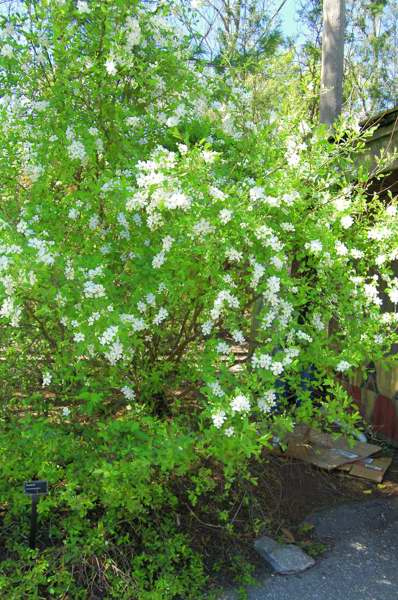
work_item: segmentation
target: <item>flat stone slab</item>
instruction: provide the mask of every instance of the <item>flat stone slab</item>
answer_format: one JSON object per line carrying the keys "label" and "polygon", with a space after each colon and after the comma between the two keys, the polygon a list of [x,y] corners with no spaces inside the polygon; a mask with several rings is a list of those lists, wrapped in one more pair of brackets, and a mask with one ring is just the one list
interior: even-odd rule
{"label": "flat stone slab", "polygon": [[[398,596],[398,571],[397,564],[398,542],[398,498],[385,498],[334,506],[316,513],[305,521],[314,524],[317,535],[329,542],[329,549],[317,562],[316,566],[302,573],[285,577],[267,571],[260,575],[256,585],[247,587],[248,600],[396,600]],[[239,600],[239,593],[232,587],[225,590],[219,600]]]}
{"label": "flat stone slab", "polygon": [[255,541],[254,546],[256,550],[271,566],[278,574],[288,575],[302,572],[315,565],[315,561],[298,546],[291,544],[281,544],[267,536],[263,536]]}

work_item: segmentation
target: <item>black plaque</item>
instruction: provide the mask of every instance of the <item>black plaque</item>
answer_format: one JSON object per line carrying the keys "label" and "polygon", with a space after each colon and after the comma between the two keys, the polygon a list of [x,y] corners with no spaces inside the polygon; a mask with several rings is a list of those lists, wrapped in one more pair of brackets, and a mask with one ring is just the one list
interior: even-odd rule
{"label": "black plaque", "polygon": [[48,481],[44,480],[38,480],[36,481],[24,482],[24,493],[31,496],[44,495],[48,494]]}

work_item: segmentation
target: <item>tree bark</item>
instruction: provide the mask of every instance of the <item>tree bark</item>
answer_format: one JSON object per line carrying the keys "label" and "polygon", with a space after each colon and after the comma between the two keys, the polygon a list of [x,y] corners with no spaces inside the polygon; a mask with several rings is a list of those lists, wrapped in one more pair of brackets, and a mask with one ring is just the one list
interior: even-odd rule
{"label": "tree bark", "polygon": [[345,17],[345,0],[324,0],[323,7],[322,61],[321,76],[320,113],[320,122],[328,125],[332,125],[341,112],[342,108],[344,57]]}

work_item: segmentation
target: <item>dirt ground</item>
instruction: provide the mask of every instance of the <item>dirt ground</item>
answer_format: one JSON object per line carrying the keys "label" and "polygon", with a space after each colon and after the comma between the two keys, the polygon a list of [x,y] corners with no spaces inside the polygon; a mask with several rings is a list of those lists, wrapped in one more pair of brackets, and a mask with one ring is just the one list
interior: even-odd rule
{"label": "dirt ground", "polygon": [[[385,456],[392,456],[393,460],[382,484],[377,484],[353,477],[341,471],[328,472],[291,458],[273,456],[265,452],[261,461],[252,464],[251,473],[257,484],[244,482],[236,487],[228,500],[228,506],[215,506],[205,503],[206,509],[184,515],[185,524],[193,536],[195,546],[206,558],[211,586],[223,585],[224,581],[234,579],[241,584],[248,574],[258,575],[264,567],[253,548],[253,540],[260,535],[266,533],[281,541],[298,544],[315,557],[321,555],[327,548],[328,541],[316,539],[310,526],[305,525],[305,519],[315,511],[342,503],[366,501],[371,498],[398,496],[398,451],[384,445],[381,453]],[[228,527],[220,527],[216,515],[226,508],[231,516]]]}

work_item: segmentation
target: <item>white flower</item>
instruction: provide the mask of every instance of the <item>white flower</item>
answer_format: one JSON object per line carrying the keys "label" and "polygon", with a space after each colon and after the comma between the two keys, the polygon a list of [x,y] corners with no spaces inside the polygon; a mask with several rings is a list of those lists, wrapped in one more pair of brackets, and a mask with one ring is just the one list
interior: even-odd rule
{"label": "white flower", "polygon": [[289,152],[285,154],[286,158],[286,159],[289,166],[296,166],[299,164],[300,160],[299,154],[296,152]]}
{"label": "white flower", "polygon": [[165,204],[166,207],[172,209],[172,210],[177,208],[186,209],[191,205],[191,200],[187,195],[182,192],[177,192],[179,191],[173,193],[166,197]]}
{"label": "white flower", "polygon": [[305,248],[309,250],[315,254],[322,252],[323,247],[321,241],[317,239],[318,240],[313,240],[310,242],[305,244]]}
{"label": "white flower", "polygon": [[68,218],[70,218],[72,220],[76,220],[79,216],[79,211],[75,208],[71,208],[68,213]]}
{"label": "white flower", "polygon": [[348,249],[346,245],[339,240],[338,239],[335,243],[335,245],[336,253],[341,256],[346,256],[348,253]]}
{"label": "white flower", "polygon": [[265,194],[264,190],[262,187],[258,186],[251,188],[249,193],[250,197],[251,200],[254,201],[264,198]]}
{"label": "white flower", "polygon": [[123,359],[123,347],[119,340],[118,339],[110,346],[109,351],[105,353],[105,356],[111,365],[115,365],[122,357]]}
{"label": "white flower", "polygon": [[130,48],[139,44],[141,36],[141,31],[138,19],[132,17],[128,17],[126,23],[127,37],[126,35],[127,44]]}
{"label": "white flower", "polygon": [[211,186],[209,189],[209,194],[210,192],[211,196],[218,200],[225,200],[226,196],[226,195],[223,191],[218,188],[214,186]]}
{"label": "white flower", "polygon": [[48,371],[42,374],[42,387],[44,387],[49,386],[52,380],[52,376]]}
{"label": "white flower", "polygon": [[43,111],[48,109],[50,105],[50,103],[46,100],[38,100],[37,102],[33,102],[32,104],[32,108],[38,112],[43,112]]}
{"label": "white flower", "polygon": [[390,216],[396,216],[397,214],[397,206],[393,205],[389,205],[386,209],[386,213]]}
{"label": "white flower", "polygon": [[134,400],[135,398],[135,394],[134,390],[130,387],[129,386],[125,386],[120,390],[125,397],[129,400]]}
{"label": "white flower", "polygon": [[202,324],[201,328],[203,335],[210,335],[213,326],[213,322],[211,321],[206,321],[206,322]]}
{"label": "white flower", "polygon": [[271,367],[271,371],[275,376],[279,375],[283,372],[284,368],[283,363],[281,362],[276,361],[272,363]]}
{"label": "white flower", "polygon": [[351,215],[346,215],[341,218],[340,222],[343,228],[346,229],[350,228],[354,221]]}
{"label": "white flower", "polygon": [[238,251],[234,248],[231,248],[226,250],[225,254],[226,256],[230,262],[240,262],[243,258],[243,253]]}
{"label": "white flower", "polygon": [[105,68],[108,74],[112,76],[117,74],[117,70],[115,61],[111,58],[108,58],[108,59],[105,64]]}
{"label": "white flower", "polygon": [[371,239],[379,241],[387,238],[391,235],[392,231],[391,229],[387,227],[383,227],[379,226],[372,229],[368,231],[368,239]]}
{"label": "white flower", "polygon": [[62,411],[62,415],[65,417],[68,417],[70,414],[70,409],[68,407],[64,407]]}
{"label": "white flower", "polygon": [[241,330],[234,330],[232,333],[233,340],[237,343],[240,344],[244,344],[245,342],[245,338]]}
{"label": "white flower", "polygon": [[85,297],[90,298],[97,298],[104,297],[105,295],[105,289],[103,285],[95,283],[96,282],[90,281],[85,281],[84,286],[83,293]]}
{"label": "white flower", "polygon": [[375,284],[365,284],[364,287],[364,292],[368,302],[372,303],[378,306],[381,306],[382,302],[381,298],[379,297],[377,288]]}
{"label": "white flower", "polygon": [[188,151],[188,146],[184,144],[180,143],[177,143],[177,146],[179,151],[181,155],[185,155]]}
{"label": "white flower", "polygon": [[99,221],[99,216],[96,214],[92,216],[91,217],[89,221],[89,228],[92,230],[96,229],[98,227],[100,220]]}
{"label": "white flower", "polygon": [[155,306],[156,302],[156,298],[154,294],[150,293],[146,295],[146,300],[147,304],[151,306]]}
{"label": "white flower", "polygon": [[284,263],[283,262],[279,257],[275,256],[273,256],[272,258],[271,256],[270,262],[274,265],[277,270],[281,270],[283,266]]}
{"label": "white flower", "polygon": [[163,308],[160,308],[160,309],[155,317],[154,316],[153,323],[155,325],[159,325],[168,317],[168,313],[167,309]]}
{"label": "white flower", "polygon": [[6,256],[0,256],[0,271],[2,271],[7,270],[10,264],[10,259]]}
{"label": "white flower", "polygon": [[25,166],[25,173],[33,183],[37,181],[43,173],[45,168],[41,165],[37,165],[31,163]]}
{"label": "white flower", "polygon": [[102,345],[106,345],[110,343],[116,336],[118,332],[118,326],[110,326],[105,330],[101,336],[98,337],[99,341]]}
{"label": "white flower", "polygon": [[325,329],[325,325],[323,321],[320,313],[314,313],[312,320],[314,326],[318,331],[322,331]]}
{"label": "white flower", "polygon": [[164,252],[166,252],[170,251],[171,248],[174,241],[174,238],[170,236],[166,236],[166,237],[162,239],[162,248]]}
{"label": "white flower", "polygon": [[152,264],[153,268],[157,269],[161,267],[164,264],[165,260],[165,252],[162,251],[156,255],[155,256],[152,261]]}
{"label": "white flower", "polygon": [[196,236],[203,236],[210,233],[214,232],[215,230],[214,226],[212,226],[210,222],[205,219],[202,219],[196,223],[193,227],[193,230]]}
{"label": "white flower", "polygon": [[216,348],[216,352],[219,354],[228,354],[231,350],[229,346],[226,342],[221,341],[217,344]]}
{"label": "white flower", "polygon": [[305,332],[301,330],[297,330],[296,333],[297,338],[303,340],[307,341],[307,342],[311,343],[313,340],[310,335],[309,335]]}
{"label": "white flower", "polygon": [[11,45],[7,44],[6,44],[1,48],[0,53],[1,55],[8,58],[12,58],[13,56],[13,49]]}
{"label": "white flower", "polygon": [[290,193],[286,193],[282,196],[283,202],[289,206],[291,206],[300,198],[300,194],[296,191],[294,191]]}
{"label": "white flower", "polygon": [[168,127],[173,127],[177,126],[180,120],[180,119],[179,115],[174,115],[176,114],[169,116],[166,121],[167,128]]}
{"label": "white flower", "polygon": [[268,195],[263,198],[262,197],[262,201],[272,207],[279,207],[280,205],[280,199],[270,195]]}
{"label": "white flower", "polygon": [[77,5],[78,12],[81,14],[85,14],[90,12],[90,9],[87,2],[83,0],[78,0]]}
{"label": "white flower", "polygon": [[137,318],[132,315],[126,314],[121,314],[120,318],[122,322],[130,324],[134,332],[137,332],[142,331],[147,328],[147,324],[145,322],[142,318]]}
{"label": "white flower", "polygon": [[140,300],[137,304],[137,308],[139,312],[144,313],[145,313],[148,307],[147,306],[145,302],[141,301]]}
{"label": "white flower", "polygon": [[388,293],[390,299],[393,304],[397,304],[398,302],[398,287],[394,287],[396,288],[391,289]]}
{"label": "white flower", "polygon": [[337,197],[333,202],[333,204],[336,210],[340,212],[347,210],[350,206],[350,200],[344,197]]}
{"label": "white flower", "polygon": [[305,121],[304,120],[299,123],[299,127],[298,127],[300,134],[304,136],[305,135],[309,134],[311,132],[311,128],[309,124]]}
{"label": "white flower", "polygon": [[204,150],[202,153],[203,158],[206,163],[211,164],[214,162],[217,156],[217,152],[212,151],[208,150]]}
{"label": "white flower", "polygon": [[98,312],[93,312],[88,319],[88,325],[93,325],[96,321],[100,319],[100,313]]}
{"label": "white flower", "polygon": [[218,429],[220,429],[225,421],[227,417],[226,418],[226,413],[221,410],[216,413],[215,413],[211,416],[214,426]]}
{"label": "white flower", "polygon": [[83,333],[79,332],[75,334],[74,334],[73,338],[75,342],[83,342],[85,339],[85,335]]}
{"label": "white flower", "polygon": [[226,428],[224,433],[227,437],[231,437],[234,433],[234,429],[231,425],[231,427]]}
{"label": "white flower", "polygon": [[339,372],[344,372],[348,370],[351,366],[352,365],[348,362],[344,360],[342,360],[337,364],[336,369]]}
{"label": "white flower", "polygon": [[275,405],[276,403],[276,395],[275,391],[273,389],[269,390],[268,390],[264,396],[258,400],[258,406],[261,411],[265,414],[269,413]]}
{"label": "white flower", "polygon": [[294,225],[288,222],[284,222],[286,223],[282,223],[281,226],[282,229],[287,232],[294,232],[295,230],[295,229]]}
{"label": "white flower", "polygon": [[211,319],[215,321],[219,318],[224,307],[224,302],[231,308],[239,308],[239,300],[234,296],[227,290],[222,290],[218,295],[214,302],[213,308],[210,313]]}
{"label": "white flower", "polygon": [[298,356],[299,356],[300,352],[299,348],[292,347],[287,349],[286,349],[284,358],[283,359],[283,366],[287,366],[289,365],[294,361],[292,360]]}
{"label": "white flower", "polygon": [[251,360],[253,368],[257,368],[270,369],[272,364],[272,359],[271,355],[267,354],[261,354],[257,355],[254,355]]}
{"label": "white flower", "polygon": [[213,382],[209,384],[209,387],[214,395],[217,397],[223,397],[225,394],[220,385],[219,382]]}
{"label": "white flower", "polygon": [[140,118],[136,116],[130,116],[126,118],[126,124],[130,126],[134,127],[138,126],[140,122]]}
{"label": "white flower", "polygon": [[265,267],[259,263],[255,262],[254,261],[253,268],[253,273],[250,284],[252,288],[256,288],[260,280],[264,274],[265,272]]}
{"label": "white flower", "polygon": [[231,219],[233,215],[233,212],[230,210],[226,209],[222,209],[219,213],[219,218],[220,220],[223,224],[227,224]]}
{"label": "white flower", "polygon": [[351,256],[356,259],[359,259],[363,258],[364,255],[363,251],[360,250],[355,248],[352,248],[350,252]]}
{"label": "white flower", "polygon": [[6,297],[0,309],[0,317],[4,317],[9,318],[13,327],[18,327],[22,311],[21,307],[15,305],[13,298],[9,297]]}
{"label": "white flower", "polygon": [[233,412],[248,412],[250,409],[250,403],[249,399],[245,396],[241,394],[233,398],[231,402],[231,408]]}
{"label": "white flower", "polygon": [[73,140],[67,150],[68,152],[69,157],[73,160],[78,159],[83,162],[86,158],[86,151],[84,146],[81,142],[77,140]]}

